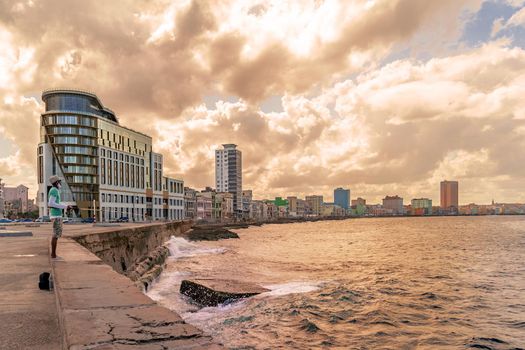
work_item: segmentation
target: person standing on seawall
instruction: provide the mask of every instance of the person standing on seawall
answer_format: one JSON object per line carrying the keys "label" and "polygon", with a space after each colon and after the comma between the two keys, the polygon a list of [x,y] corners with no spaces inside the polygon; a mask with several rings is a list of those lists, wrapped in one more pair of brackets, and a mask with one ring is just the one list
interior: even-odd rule
{"label": "person standing on seawall", "polygon": [[52,185],[48,195],[48,206],[50,209],[50,218],[52,222],[53,231],[53,235],[51,243],[51,259],[57,259],[56,250],[58,239],[62,234],[62,227],[63,223],[62,218],[62,210],[64,209],[68,210],[69,206],[60,203],[61,201],[60,196],[61,180],[58,176],[54,175],[50,177],[49,181]]}

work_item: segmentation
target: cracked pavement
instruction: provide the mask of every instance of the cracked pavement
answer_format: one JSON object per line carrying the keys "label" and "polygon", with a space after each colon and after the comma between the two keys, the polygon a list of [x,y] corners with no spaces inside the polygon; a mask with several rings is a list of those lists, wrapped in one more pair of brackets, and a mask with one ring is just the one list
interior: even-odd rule
{"label": "cracked pavement", "polygon": [[224,349],[221,345],[215,344],[211,338],[195,327],[184,322],[178,314],[158,305],[139,290],[131,280],[113,270],[110,266],[103,264],[99,258],[73,240],[66,238],[59,241],[58,249],[64,261],[53,261],[53,267],[60,321],[64,330],[64,341],[67,349],[76,350],[143,349],[154,350],[177,349]]}

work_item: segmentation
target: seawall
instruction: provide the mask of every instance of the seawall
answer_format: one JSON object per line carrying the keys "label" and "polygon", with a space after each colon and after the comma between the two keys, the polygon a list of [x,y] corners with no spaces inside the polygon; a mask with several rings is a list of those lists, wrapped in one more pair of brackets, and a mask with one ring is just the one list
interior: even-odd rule
{"label": "seawall", "polygon": [[138,286],[147,290],[151,282],[160,275],[165,261],[169,254],[168,248],[163,245],[171,236],[180,236],[190,229],[192,225],[192,221],[182,221],[163,224],[128,228],[116,228],[112,231],[96,233],[90,233],[72,237],[79,243],[93,253],[117,272],[126,276],[135,282]]}
{"label": "seawall", "polygon": [[180,235],[191,227],[191,222],[176,222],[156,225],[126,225],[104,229],[85,226],[86,229],[73,234],[67,234],[59,242],[58,252],[64,259],[52,262],[52,268],[60,327],[63,333],[63,349],[70,349],[204,349],[222,349],[200,330],[186,323],[175,313],[157,304],[137,288],[137,283],[126,277],[139,275],[138,269],[162,267],[164,258],[162,245],[173,235]]}

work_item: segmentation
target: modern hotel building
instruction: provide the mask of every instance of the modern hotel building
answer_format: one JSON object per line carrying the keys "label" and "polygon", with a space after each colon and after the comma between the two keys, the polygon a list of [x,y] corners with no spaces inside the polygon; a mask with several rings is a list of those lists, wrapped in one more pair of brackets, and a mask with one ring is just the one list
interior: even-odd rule
{"label": "modern hotel building", "polygon": [[99,98],[93,93],[67,89],[45,90],[41,96],[45,104],[45,111],[41,116],[41,134],[37,152],[38,180],[39,187],[38,204],[40,216],[48,215],[47,196],[51,184],[47,182],[51,175],[57,175],[64,179],[61,190],[62,202],[73,207],[77,215],[84,217],[95,217],[99,221],[112,221],[126,216],[130,221],[159,220],[182,220],[184,213],[184,181],[163,176],[163,156],[152,151],[152,137],[120,125],[115,113],[103,105]]}

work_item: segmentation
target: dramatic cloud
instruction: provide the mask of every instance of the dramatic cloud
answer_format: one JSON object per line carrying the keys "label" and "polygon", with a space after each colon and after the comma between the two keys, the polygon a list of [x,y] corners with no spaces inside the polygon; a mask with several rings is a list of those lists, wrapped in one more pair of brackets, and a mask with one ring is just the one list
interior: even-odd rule
{"label": "dramatic cloud", "polygon": [[[200,188],[214,183],[213,150],[222,143],[237,143],[243,152],[245,187],[254,189],[256,197],[314,193],[330,194],[334,186],[346,186],[375,202],[385,195],[397,193],[409,199],[413,196],[430,196],[437,199],[438,183],[444,178],[460,179],[464,193],[460,201],[487,201],[492,198],[520,200],[515,188],[524,180],[524,156],[514,151],[524,147],[525,126],[525,52],[505,39],[470,49],[459,42],[466,22],[477,15],[482,0],[422,1],[418,0],[288,1],[123,1],[116,2],[45,0],[40,1],[5,1],[0,4],[0,145],[9,141],[11,152],[0,150],[0,177],[12,185],[23,182],[35,191],[35,153],[38,140],[39,115],[42,111],[41,91],[51,87],[71,87],[95,92],[107,106],[116,111],[122,124],[153,135],[155,149],[165,155],[167,173],[182,177],[188,185]],[[493,23],[494,36],[504,27],[521,25],[520,1],[507,1],[517,9],[513,17]],[[273,111],[260,107],[272,100]]]}

